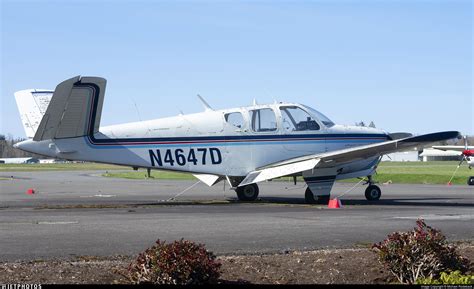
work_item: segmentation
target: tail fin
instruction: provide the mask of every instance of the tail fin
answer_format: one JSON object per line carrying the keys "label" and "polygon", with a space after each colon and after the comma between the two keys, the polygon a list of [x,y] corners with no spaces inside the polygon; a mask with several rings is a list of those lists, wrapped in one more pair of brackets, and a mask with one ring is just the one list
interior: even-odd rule
{"label": "tail fin", "polygon": [[45,113],[53,95],[53,91],[42,89],[29,89],[20,91],[14,93],[15,98],[22,122],[27,138],[33,138],[37,130],[42,118]]}
{"label": "tail fin", "polygon": [[98,132],[106,84],[106,79],[97,77],[83,77],[77,76],[59,83],[56,88],[50,102],[34,136],[33,140],[37,141],[49,139],[55,139],[76,137],[94,134]]}

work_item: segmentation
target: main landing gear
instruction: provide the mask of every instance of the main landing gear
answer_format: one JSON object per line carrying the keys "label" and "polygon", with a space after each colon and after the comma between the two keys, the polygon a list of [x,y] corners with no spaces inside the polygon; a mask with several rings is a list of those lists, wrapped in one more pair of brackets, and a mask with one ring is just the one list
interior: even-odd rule
{"label": "main landing gear", "polygon": [[242,201],[255,201],[257,198],[259,193],[259,189],[257,185],[255,184],[251,184],[240,187],[237,187],[236,190],[237,195],[239,200]]}
{"label": "main landing gear", "polygon": [[376,201],[380,199],[381,195],[381,190],[379,186],[375,185],[372,179],[372,176],[368,176],[368,181],[365,183],[370,185],[365,189],[365,196],[368,201]]}
{"label": "main landing gear", "polygon": [[[240,201],[255,201],[258,197],[259,189],[257,184],[250,184],[241,187],[237,187],[236,189],[237,196]],[[365,196],[368,201],[376,201],[380,199],[381,195],[381,190],[379,186],[375,185],[372,179],[372,176],[368,176],[368,181],[364,183],[369,185],[365,191]],[[328,204],[330,199],[330,195],[325,195],[315,196],[312,192],[308,186],[305,192],[305,199],[306,203],[311,204]]]}

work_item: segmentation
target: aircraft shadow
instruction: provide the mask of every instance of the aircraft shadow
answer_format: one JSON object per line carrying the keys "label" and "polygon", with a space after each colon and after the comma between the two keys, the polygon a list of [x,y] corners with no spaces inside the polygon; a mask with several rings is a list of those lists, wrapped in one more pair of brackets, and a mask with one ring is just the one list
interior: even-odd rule
{"label": "aircraft shadow", "polygon": [[[381,199],[377,201],[369,201],[361,199],[341,199],[342,205],[367,206],[405,206],[428,207],[470,207],[474,208],[474,203],[462,203],[463,198],[438,198],[399,198]],[[271,197],[262,197],[260,203],[277,204],[292,204],[307,205],[303,198],[272,197]],[[450,200],[455,202],[445,202],[442,200]],[[321,205],[314,205],[317,206],[323,206]]]}
{"label": "aircraft shadow", "polygon": [[[369,201],[362,199],[341,199],[342,205],[361,206],[385,206],[428,207],[469,207],[474,208],[474,203],[462,203],[463,198],[452,198],[434,197],[432,198],[398,198],[382,199],[378,201]],[[306,204],[304,198],[290,197],[261,197],[255,201],[243,202],[245,201],[240,201],[236,198],[229,198],[226,200],[178,200],[172,201],[129,204],[132,206],[190,206],[194,205],[205,206],[230,205],[247,204],[260,204],[293,205],[318,206],[323,207],[327,205],[318,204],[312,205]],[[450,200],[455,202],[446,202],[446,200]]]}

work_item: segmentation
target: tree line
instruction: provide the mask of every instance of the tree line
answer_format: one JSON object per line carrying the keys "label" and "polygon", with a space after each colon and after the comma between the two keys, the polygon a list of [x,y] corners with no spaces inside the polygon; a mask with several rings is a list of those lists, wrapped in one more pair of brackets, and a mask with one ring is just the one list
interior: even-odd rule
{"label": "tree line", "polygon": [[16,138],[11,135],[6,136],[2,134],[0,134],[0,158],[16,158],[25,157],[44,158],[44,156],[39,155],[30,153],[17,149],[13,147],[14,144],[22,141],[26,139],[22,138]]}

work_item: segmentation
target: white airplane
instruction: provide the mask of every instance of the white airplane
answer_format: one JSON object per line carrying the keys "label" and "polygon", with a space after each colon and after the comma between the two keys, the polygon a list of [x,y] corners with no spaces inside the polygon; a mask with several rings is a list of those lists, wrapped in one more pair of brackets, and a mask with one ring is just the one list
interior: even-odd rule
{"label": "white airplane", "polygon": [[[376,128],[337,125],[315,109],[296,103],[278,103],[218,110],[214,110],[201,98],[205,108],[204,112],[152,120],[100,127],[100,121],[106,85],[106,80],[98,77],[84,77],[76,76],[59,84],[53,93],[43,90],[44,99],[51,97],[49,104],[38,125],[30,118],[26,103],[39,91],[31,90],[17,92],[16,97],[27,135],[30,139],[16,144],[17,148],[30,152],[57,158],[123,165],[140,168],[190,172],[209,187],[225,179],[235,191],[240,200],[251,201],[257,198],[259,191],[257,183],[285,176],[302,176],[307,185],[305,200],[309,203],[328,203],[331,189],[336,180],[359,177],[368,177],[365,195],[368,201],[378,200],[381,196],[381,189],[373,182],[372,177],[383,154],[405,150],[459,137],[459,131],[440,132],[417,136],[405,133],[389,134]],[[37,114],[41,109],[32,109]]]}
{"label": "white airplane", "polygon": [[36,131],[40,123],[42,118],[45,113],[53,95],[54,91],[43,89],[29,89],[25,90],[19,91],[14,94],[18,109],[19,109],[21,119],[27,138],[33,138]]}
{"label": "white airplane", "polygon": [[464,136],[464,141],[465,145],[463,146],[446,145],[442,146],[432,146],[432,148],[445,151],[454,151],[459,152],[460,157],[461,155],[461,160],[459,165],[461,165],[463,161],[466,161],[470,170],[474,165],[474,146],[468,146],[467,140],[467,136]]}
{"label": "white airplane", "polygon": [[[458,152],[461,157],[460,163],[458,165],[458,169],[465,160],[468,165],[469,169],[471,169],[474,165],[474,146],[468,146],[467,137],[468,136],[464,136],[464,146],[445,145],[441,146],[432,146],[432,148],[445,151],[454,151]],[[474,176],[470,176],[468,179],[467,184],[470,185],[474,185]]]}

